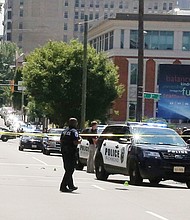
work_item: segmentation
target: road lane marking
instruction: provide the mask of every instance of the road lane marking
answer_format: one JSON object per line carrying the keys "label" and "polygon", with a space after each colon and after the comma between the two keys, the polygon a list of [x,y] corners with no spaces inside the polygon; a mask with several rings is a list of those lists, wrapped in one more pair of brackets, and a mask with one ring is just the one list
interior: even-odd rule
{"label": "road lane marking", "polygon": [[35,157],[32,157],[32,158],[41,163],[47,166],[48,166],[48,164],[41,160]]}
{"label": "road lane marking", "polygon": [[150,211],[146,211],[146,213],[147,213],[160,219],[165,220],[170,220],[166,218],[159,215],[155,213]]}
{"label": "road lane marking", "polygon": [[[33,166],[37,166],[38,167],[43,165],[41,164],[26,164],[12,163],[0,163],[0,166],[28,166],[26,167]],[[60,165],[48,165],[48,164],[45,166],[50,167],[55,167],[58,168],[56,167],[62,168],[62,166]]]}
{"label": "road lane marking", "polygon": [[105,189],[96,185],[91,185],[94,187],[101,190],[105,190]]}

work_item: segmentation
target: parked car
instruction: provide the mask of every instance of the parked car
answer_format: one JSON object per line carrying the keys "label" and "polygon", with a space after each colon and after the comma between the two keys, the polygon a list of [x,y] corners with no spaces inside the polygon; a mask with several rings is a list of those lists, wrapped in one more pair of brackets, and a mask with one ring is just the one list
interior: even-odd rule
{"label": "parked car", "polygon": [[17,136],[14,132],[9,129],[5,127],[0,127],[0,139],[4,142],[8,141],[10,139],[16,139]]}
{"label": "parked car", "polygon": [[[82,142],[77,146],[77,156],[76,169],[79,170],[83,170],[84,166],[88,165],[87,164],[87,160],[89,155],[89,148],[90,144],[88,138],[90,133],[90,129],[92,129],[89,127],[85,129],[80,133],[80,134],[82,138]],[[107,125],[98,125],[97,128],[97,132],[98,136],[100,135]]]}
{"label": "parked car", "polygon": [[43,133],[37,132],[31,132],[33,133],[28,133],[24,134],[20,137],[19,150],[22,151],[25,149],[37,150],[41,150],[42,151],[44,147],[44,138]]}
{"label": "parked car", "polygon": [[52,153],[61,153],[60,138],[62,131],[66,130],[63,128],[53,128],[51,129],[50,129],[46,135],[45,140],[45,142],[43,150],[43,154],[48,155],[50,155]]}
{"label": "parked car", "polygon": [[163,180],[173,180],[186,183],[187,187],[190,188],[190,149],[188,144],[172,129],[142,124],[131,125],[127,124],[116,124],[107,126],[98,140],[97,143],[94,161],[96,177],[100,180],[106,180],[110,174],[123,174],[129,176],[131,184],[138,185],[142,183],[143,179],[149,179],[150,183],[157,184]]}

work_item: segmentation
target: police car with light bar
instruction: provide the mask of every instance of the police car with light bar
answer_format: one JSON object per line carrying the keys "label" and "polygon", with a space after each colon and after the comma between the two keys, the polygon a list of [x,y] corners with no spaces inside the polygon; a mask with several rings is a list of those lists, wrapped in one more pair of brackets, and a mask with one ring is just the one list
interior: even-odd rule
{"label": "police car with light bar", "polygon": [[151,184],[157,184],[161,181],[166,180],[172,180],[186,183],[187,187],[190,188],[190,150],[189,146],[173,129],[167,128],[163,125],[156,125],[140,123],[116,124],[107,126],[98,139],[94,160],[95,170],[96,176],[98,180],[106,180],[110,174],[121,174],[128,175],[130,179],[130,184],[139,185],[143,182],[143,179],[149,179]]}

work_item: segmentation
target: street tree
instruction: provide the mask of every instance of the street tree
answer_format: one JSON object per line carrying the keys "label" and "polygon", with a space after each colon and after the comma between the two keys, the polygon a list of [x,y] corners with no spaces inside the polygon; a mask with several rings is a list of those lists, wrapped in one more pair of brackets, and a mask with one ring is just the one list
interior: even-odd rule
{"label": "street tree", "polygon": [[[43,115],[51,119],[51,121],[61,126],[65,124],[69,117],[77,117],[80,122],[81,112],[82,86],[83,62],[83,46],[84,45],[73,39],[70,43],[58,42],[49,42],[42,47],[36,49],[27,56],[27,61],[23,69],[23,76],[24,84],[26,87],[28,95],[32,100],[37,108],[38,109],[43,109]],[[86,120],[98,119],[102,121],[106,121],[108,109],[111,107],[111,104],[116,98],[122,94],[123,90],[123,86],[119,84],[118,69],[108,57],[105,53],[96,53],[95,49],[88,45],[87,51],[88,55],[87,62],[87,78],[86,111]]]}
{"label": "street tree", "polygon": [[10,86],[10,80],[13,80],[15,76],[16,53],[17,54],[19,54],[21,52],[19,48],[17,47],[15,43],[9,42],[1,42],[0,47],[0,84],[1,82],[0,90],[0,94],[1,104],[9,104],[11,101],[12,93],[11,95]]}

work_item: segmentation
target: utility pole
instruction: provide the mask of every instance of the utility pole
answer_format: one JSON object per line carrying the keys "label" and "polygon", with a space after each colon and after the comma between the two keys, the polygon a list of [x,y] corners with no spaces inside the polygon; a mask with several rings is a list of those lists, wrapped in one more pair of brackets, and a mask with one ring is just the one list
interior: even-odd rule
{"label": "utility pole", "polygon": [[88,30],[88,15],[85,15],[84,30],[83,48],[83,68],[82,85],[82,94],[81,111],[81,129],[84,129],[85,125],[86,117],[86,98],[87,82],[87,46]]}
{"label": "utility pole", "polygon": [[137,86],[137,98],[136,115],[136,121],[140,122],[141,120],[142,122],[142,114],[143,96],[143,76],[144,64],[143,66],[144,58],[144,27],[143,23],[144,17],[144,0],[139,0],[139,8],[138,25],[138,69]]}

